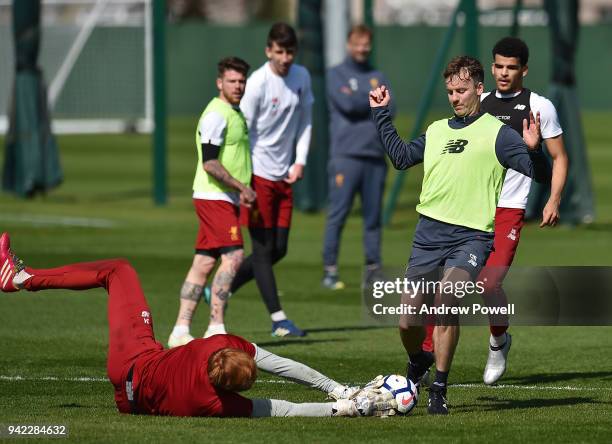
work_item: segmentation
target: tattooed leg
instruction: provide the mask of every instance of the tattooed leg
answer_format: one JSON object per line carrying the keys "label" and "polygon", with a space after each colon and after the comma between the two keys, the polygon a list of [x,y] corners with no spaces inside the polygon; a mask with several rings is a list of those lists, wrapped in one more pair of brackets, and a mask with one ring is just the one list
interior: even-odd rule
{"label": "tattooed leg", "polygon": [[198,306],[207,277],[214,266],[216,260],[209,256],[195,255],[192,266],[187,275],[180,292],[180,305],[177,320],[175,325],[180,326],[190,326],[193,317]]}
{"label": "tattooed leg", "polygon": [[224,323],[224,312],[230,293],[231,284],[242,262],[245,253],[241,249],[229,252],[221,256],[221,263],[217,271],[213,280],[211,291],[210,325],[218,325]]}

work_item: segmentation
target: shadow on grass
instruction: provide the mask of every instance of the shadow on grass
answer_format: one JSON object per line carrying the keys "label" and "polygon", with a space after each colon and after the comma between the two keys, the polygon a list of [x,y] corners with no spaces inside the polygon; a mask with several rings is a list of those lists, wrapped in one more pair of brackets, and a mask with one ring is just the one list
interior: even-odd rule
{"label": "shadow on grass", "polygon": [[345,326],[343,327],[331,327],[315,328],[311,328],[307,329],[308,334],[309,333],[335,332],[352,331],[359,331],[394,328],[391,326]]}
{"label": "shadow on grass", "polygon": [[473,413],[475,409],[487,411],[522,409],[543,408],[563,406],[572,406],[584,404],[612,404],[612,403],[596,400],[590,397],[547,398],[533,398],[521,400],[513,399],[503,399],[492,397],[477,397],[478,403],[464,404],[453,406],[452,411],[457,412],[466,412]]}
{"label": "shadow on grass", "polygon": [[[593,372],[576,372],[552,373],[542,373],[513,377],[505,377],[498,382],[499,385],[537,385],[576,380],[581,381],[595,379],[606,381],[612,381],[612,371],[595,371]],[[465,384],[481,384],[485,387],[481,378],[477,380],[472,380],[460,381]]]}
{"label": "shadow on grass", "polygon": [[86,409],[90,409],[99,408],[99,406],[88,405],[84,405],[76,403],[70,403],[66,404],[61,404],[57,406],[60,408],[71,408]]}
{"label": "shadow on grass", "polygon": [[341,342],[347,342],[347,339],[299,339],[279,339],[274,341],[262,342],[256,341],[257,346],[268,348],[281,347],[292,345],[308,345],[320,343]]}
{"label": "shadow on grass", "polygon": [[612,381],[612,371],[594,371],[592,372],[575,372],[553,373],[542,373],[522,376],[520,377],[514,377],[504,378],[504,380],[499,383],[504,384],[509,384],[530,385],[575,380],[598,379]]}

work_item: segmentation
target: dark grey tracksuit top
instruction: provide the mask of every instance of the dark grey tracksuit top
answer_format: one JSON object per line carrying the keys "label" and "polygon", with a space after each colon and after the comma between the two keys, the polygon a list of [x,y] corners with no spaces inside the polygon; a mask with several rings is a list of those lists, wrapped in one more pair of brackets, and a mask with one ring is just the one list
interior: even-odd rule
{"label": "dark grey tracksuit top", "polygon": [[[503,125],[498,134],[495,145],[496,158],[504,168],[511,168],[541,183],[549,183],[551,176],[551,169],[541,150],[529,151],[521,136],[508,125]],[[389,111],[386,107],[372,108],[372,117],[375,123],[385,151],[396,169],[404,170],[423,162],[426,140],[425,134],[409,142],[404,142],[399,136],[392,123]],[[414,242],[419,244],[430,245],[443,245],[447,246],[461,243],[467,239],[475,236],[493,239],[493,234],[461,226],[449,224],[429,218],[421,216],[415,233]],[[463,117],[455,116],[448,120],[449,127],[455,129],[466,127],[478,119],[484,113],[479,113],[473,116]]]}

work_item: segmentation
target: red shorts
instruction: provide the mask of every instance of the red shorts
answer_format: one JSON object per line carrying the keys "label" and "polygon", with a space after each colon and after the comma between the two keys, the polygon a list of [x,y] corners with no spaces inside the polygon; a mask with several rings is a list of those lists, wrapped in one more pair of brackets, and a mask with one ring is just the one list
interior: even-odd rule
{"label": "red shorts", "polygon": [[[499,304],[503,305],[506,300],[505,292],[496,291],[501,289],[501,285],[514,258],[519,243],[521,230],[524,225],[525,209],[501,208],[497,207],[496,212],[494,231],[494,246],[493,250],[489,256],[485,266],[481,271],[477,279],[479,282],[485,282],[485,294],[493,301]],[[433,352],[433,342],[432,340],[434,325],[428,324],[426,327],[426,337],[422,345],[423,350]],[[503,323],[499,324],[494,323],[490,325],[504,326],[508,324]],[[495,333],[492,328],[491,332],[497,336],[503,332]]]}
{"label": "red shorts", "polygon": [[193,199],[195,209],[199,219],[199,229],[195,246],[195,250],[213,250],[225,247],[238,246],[243,246],[243,240],[239,220],[239,207],[226,201],[217,200]]}
{"label": "red shorts", "polygon": [[487,261],[486,266],[505,266],[509,267],[512,263],[519,243],[521,230],[524,225],[524,221],[525,209],[501,208],[497,207],[496,212],[495,223],[494,228],[495,232],[494,237],[494,247]]}
{"label": "red shorts", "polygon": [[495,229],[493,250],[489,256],[485,266],[480,273],[478,281],[486,282],[486,294],[493,292],[497,287],[501,288],[502,283],[514,258],[519,243],[521,230],[524,225],[525,209],[503,208],[497,207],[496,212],[494,231]]}
{"label": "red shorts", "polygon": [[293,201],[293,195],[291,185],[283,181],[271,181],[255,175],[253,175],[251,184],[257,195],[256,201],[250,209],[245,207],[241,207],[241,224],[247,226],[257,228],[272,228],[276,227],[289,228],[291,224]]}

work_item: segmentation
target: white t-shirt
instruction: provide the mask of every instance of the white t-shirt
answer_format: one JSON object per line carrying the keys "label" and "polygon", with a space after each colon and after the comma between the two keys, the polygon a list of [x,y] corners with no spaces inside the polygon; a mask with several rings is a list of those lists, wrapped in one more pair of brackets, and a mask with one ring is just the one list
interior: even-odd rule
{"label": "white t-shirt", "polygon": [[[525,209],[526,207],[530,190],[532,179],[512,169],[508,169],[505,178],[500,197],[497,206],[503,208],[512,208]],[[555,107],[550,100],[531,91],[529,105],[535,117],[536,112],[540,112],[541,129],[542,139],[548,139],[558,136],[564,132],[560,125]],[[514,97],[521,93],[502,94],[496,91],[496,97],[501,98]],[[481,101],[491,93],[486,92],[481,95]]]}
{"label": "white t-shirt", "polygon": [[274,74],[268,62],[252,73],[247,82],[245,94],[242,99],[240,106],[248,124],[254,174],[269,180],[278,181],[286,177],[293,158],[293,150],[296,150],[295,162],[305,165],[311,138],[311,111],[314,100],[312,93],[310,75],[304,66],[293,64],[285,77]]}
{"label": "white t-shirt", "polygon": [[[198,141],[199,145],[198,149],[202,149],[201,144],[210,144],[220,146],[224,143],[227,122],[223,116],[215,111],[211,111],[205,115],[203,119],[200,120],[198,128]],[[212,200],[221,200],[229,202],[235,205],[239,205],[239,192],[213,192],[193,191],[193,198],[197,199]],[[203,167],[201,164],[197,167]]]}

